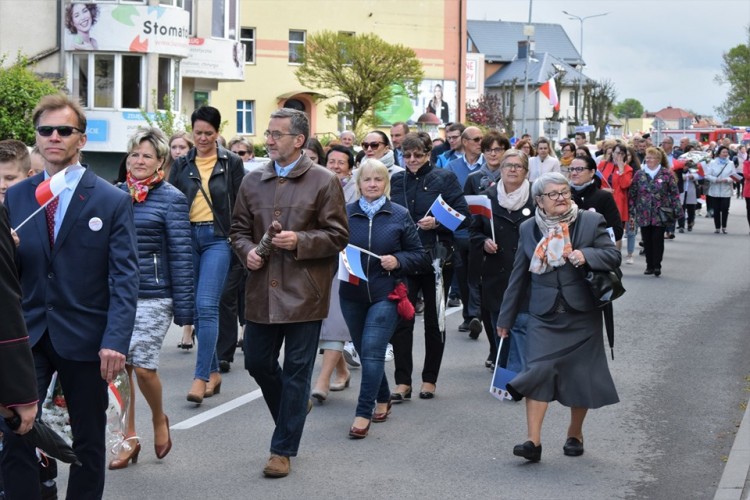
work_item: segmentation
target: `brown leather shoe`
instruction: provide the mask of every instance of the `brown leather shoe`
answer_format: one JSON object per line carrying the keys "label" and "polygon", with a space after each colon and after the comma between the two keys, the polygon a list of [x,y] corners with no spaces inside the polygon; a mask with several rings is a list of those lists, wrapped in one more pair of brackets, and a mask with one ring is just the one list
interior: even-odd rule
{"label": "brown leather shoe", "polygon": [[187,396],[187,400],[194,403],[201,404],[203,400],[205,394],[206,388],[206,382],[200,379],[194,379],[190,390]]}
{"label": "brown leather shoe", "polygon": [[289,457],[272,454],[271,455],[266,465],[263,470],[263,474],[267,477],[272,478],[277,478],[286,477],[290,471],[290,459]]}
{"label": "brown leather shoe", "polygon": [[221,375],[217,372],[212,372],[210,375],[209,380],[206,384],[206,388],[204,396],[205,398],[211,397],[216,394],[217,396],[220,392],[222,381]]}

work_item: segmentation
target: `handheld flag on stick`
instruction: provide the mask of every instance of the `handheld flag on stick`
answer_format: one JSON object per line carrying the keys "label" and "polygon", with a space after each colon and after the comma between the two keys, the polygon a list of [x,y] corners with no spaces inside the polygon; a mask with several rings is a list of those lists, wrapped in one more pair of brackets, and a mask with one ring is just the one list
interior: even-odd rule
{"label": "handheld flag on stick", "polygon": [[489,219],[492,237],[492,241],[495,242],[495,236],[494,225],[492,222],[492,217],[491,200],[487,196],[481,195],[466,195],[465,197],[471,214],[484,216]]}
{"label": "handheld flag on stick", "polygon": [[452,231],[456,230],[464,220],[466,217],[455,210],[442,199],[442,195],[438,195],[427,213],[432,213],[436,220],[441,224],[447,227]]}
{"label": "handheld flag on stick", "polygon": [[360,280],[368,281],[367,277],[362,267],[361,260],[361,253],[359,248],[349,245],[339,253],[339,261],[338,278],[343,281],[347,282],[354,285],[358,285]]}
{"label": "handheld flag on stick", "polygon": [[512,400],[512,397],[507,389],[507,385],[517,374],[516,372],[500,367],[499,363],[503,340],[505,339],[501,338],[498,348],[498,352],[495,363],[495,368],[489,390],[490,394],[501,401],[506,400]]}
{"label": "handheld flag on stick", "polygon": [[52,201],[64,191],[68,186],[66,182],[65,175],[70,167],[69,166],[48,179],[44,180],[35,190],[35,195],[40,207],[31,214],[12,231],[16,232],[37,214],[41,211]]}

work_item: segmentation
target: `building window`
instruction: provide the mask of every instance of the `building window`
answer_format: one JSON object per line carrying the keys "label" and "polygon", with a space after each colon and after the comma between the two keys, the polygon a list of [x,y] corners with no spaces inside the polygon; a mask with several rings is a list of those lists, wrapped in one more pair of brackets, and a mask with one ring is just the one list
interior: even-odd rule
{"label": "building window", "polygon": [[124,54],[72,54],[72,68],[69,85],[74,95],[78,97],[83,106],[87,108],[132,109],[138,109],[144,106],[145,71],[143,65],[144,57],[140,55]]}
{"label": "building window", "polygon": [[254,135],[254,101],[248,100],[237,100],[237,133],[239,134]]}
{"label": "building window", "polygon": [[237,0],[213,0],[212,11],[212,36],[218,38],[226,38],[236,40],[237,36],[238,15]]}
{"label": "building window", "polygon": [[122,75],[121,82],[122,108],[127,108],[136,109],[141,107],[141,96],[142,92],[141,85],[142,78],[141,71],[142,56],[122,55]]}
{"label": "building window", "polygon": [[352,123],[351,119],[352,113],[352,106],[348,102],[342,101],[337,102],[337,128],[339,132],[347,131],[348,130],[352,130]]}
{"label": "building window", "polygon": [[240,42],[244,45],[245,51],[245,64],[255,64],[255,28],[251,28],[243,27],[240,32]]}
{"label": "building window", "polygon": [[572,90],[569,93],[569,105],[570,107],[574,107],[576,103],[574,102],[576,101],[575,96],[577,92]]}
{"label": "building window", "polygon": [[301,64],[303,52],[305,46],[306,32],[297,30],[289,30],[289,63],[296,64]]}
{"label": "building window", "polygon": [[157,108],[160,110],[166,110],[166,105],[171,105],[173,110],[179,110],[180,85],[179,66],[179,61],[166,57],[159,57],[158,64],[157,93]]}
{"label": "building window", "polygon": [[107,54],[96,54],[93,59],[94,61],[94,77],[93,86],[94,92],[93,107],[98,108],[114,108],[115,72],[115,56]]}
{"label": "building window", "polygon": [[89,54],[74,54],[73,58],[72,73],[72,83],[71,87],[73,96],[77,96],[79,100],[84,106],[88,107],[89,97]]}

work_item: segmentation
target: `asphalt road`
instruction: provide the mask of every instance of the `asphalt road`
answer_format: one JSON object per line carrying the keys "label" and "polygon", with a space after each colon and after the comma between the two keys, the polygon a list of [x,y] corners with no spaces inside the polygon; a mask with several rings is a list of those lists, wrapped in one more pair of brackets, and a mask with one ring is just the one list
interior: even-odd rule
{"label": "asphalt road", "polygon": [[[353,419],[359,385],[358,371],[354,370],[351,389],[331,395],[323,405],[316,404],[307,421],[299,457],[293,459],[291,476],[274,481],[262,477],[272,430],[272,420],[252,378],[242,369],[241,357],[224,379],[221,393],[197,407],[184,399],[190,386],[195,353],[178,351],[179,329],[170,330],[162,352],[162,374],[166,408],[173,427],[174,450],[163,460],[155,459],[150,416],[141,396],[138,401],[138,428],[144,450],[138,463],[123,470],[107,472],[106,499],[297,498],[400,498],[668,499],[713,498],[750,391],[750,337],[746,320],[750,287],[750,243],[744,205],[733,199],[728,235],[714,235],[712,219],[698,218],[695,230],[666,243],[662,278],[642,275],[645,266],[642,256],[631,266],[623,264],[627,294],[616,303],[616,359],[609,364],[622,402],[590,413],[584,428],[586,451],[582,458],[565,457],[562,452],[569,411],[553,402],[543,428],[543,461],[534,465],[512,455],[512,446],[526,439],[524,403],[499,402],[487,393],[491,373],[482,365],[488,350],[484,336],[475,342],[456,330],[461,315],[449,315],[446,351],[435,400],[425,401],[418,399],[396,406],[388,422],[373,425],[367,440],[351,441],[346,435]],[[415,341],[416,359],[421,359],[423,342]],[[64,488],[66,473],[61,474],[60,486]],[[392,378],[393,363],[385,365]]]}

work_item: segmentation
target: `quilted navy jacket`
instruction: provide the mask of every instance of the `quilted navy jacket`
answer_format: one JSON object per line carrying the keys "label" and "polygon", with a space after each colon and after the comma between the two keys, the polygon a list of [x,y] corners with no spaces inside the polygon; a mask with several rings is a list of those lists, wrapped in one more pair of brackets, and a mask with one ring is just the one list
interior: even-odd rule
{"label": "quilted navy jacket", "polygon": [[373,303],[387,300],[387,296],[394,288],[397,280],[401,275],[423,273],[429,270],[430,263],[420,241],[415,225],[406,208],[387,200],[371,221],[363,211],[357,200],[346,206],[349,219],[349,243],[379,255],[393,255],[399,262],[400,267],[394,272],[385,271],[380,264],[380,260],[362,253],[362,265],[369,281],[360,280],[358,286],[342,281],[339,292],[340,296],[352,301]]}
{"label": "quilted navy jacket", "polygon": [[[145,201],[133,205],[138,247],[138,258],[140,271],[139,298],[173,298],[174,322],[179,325],[192,324],[194,313],[193,263],[192,256],[191,229],[187,201],[184,194],[167,182],[162,182],[151,189]],[[123,182],[119,187],[127,192],[127,185]]]}

